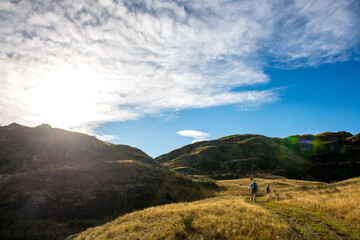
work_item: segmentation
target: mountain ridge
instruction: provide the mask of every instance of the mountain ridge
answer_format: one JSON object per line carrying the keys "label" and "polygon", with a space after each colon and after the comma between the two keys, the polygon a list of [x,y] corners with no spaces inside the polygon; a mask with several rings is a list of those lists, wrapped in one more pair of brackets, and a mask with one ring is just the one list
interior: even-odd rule
{"label": "mountain ridge", "polygon": [[64,164],[67,162],[84,162],[106,160],[134,159],[148,163],[155,164],[152,158],[139,149],[126,145],[118,145],[99,140],[95,137],[81,133],[69,131],[57,128],[52,128],[50,125],[44,124],[32,128],[23,126],[16,123],[0,127],[0,139],[1,143],[0,148],[1,158],[0,165],[2,173],[17,171],[25,167],[40,167],[44,165]]}
{"label": "mountain ridge", "polygon": [[[268,137],[256,134],[252,134],[232,135],[209,141],[204,141],[186,145],[154,159],[164,166],[179,172],[195,175],[206,175],[216,179],[220,179],[244,177],[250,174],[260,173],[270,173],[290,178],[327,181],[340,180],[358,176],[360,171],[360,134],[354,135],[344,131],[338,132],[326,132],[314,135],[310,134],[295,135],[284,138]],[[345,173],[336,173],[339,166],[347,168]],[[329,172],[326,174],[320,170],[322,167]]]}

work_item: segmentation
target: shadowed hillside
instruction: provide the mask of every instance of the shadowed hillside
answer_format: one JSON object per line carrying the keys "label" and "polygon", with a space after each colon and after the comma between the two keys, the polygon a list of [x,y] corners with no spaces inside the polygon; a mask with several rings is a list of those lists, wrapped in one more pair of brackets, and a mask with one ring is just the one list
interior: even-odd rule
{"label": "shadowed hillside", "polygon": [[245,135],[235,135],[221,138],[216,140],[200,142],[188,145],[158,157],[156,160],[164,166],[183,173],[206,175],[216,179],[221,179],[242,177],[260,173],[269,173],[290,178],[318,180],[323,181],[341,180],[360,175],[360,135],[353,136],[349,133],[345,132],[340,132],[336,133],[324,133],[316,135],[302,135],[292,136],[285,138],[272,138],[264,136],[247,134]]}
{"label": "shadowed hillside", "polygon": [[145,163],[154,164],[153,159],[140,150],[126,145],[116,145],[101,141],[95,138],[84,134],[66,131],[61,129],[53,128],[49,125],[45,124],[31,128],[14,123],[0,128],[0,161],[1,173],[13,173],[25,170],[32,170],[41,169],[50,166],[61,166],[65,164],[74,164],[87,163],[106,160],[113,160],[128,159],[137,160]]}
{"label": "shadowed hillside", "polygon": [[48,125],[43,125],[33,128],[25,127],[18,124],[0,127],[0,214],[1,224],[0,239],[36,239],[62,239],[71,233],[80,231],[87,227],[96,225],[104,221],[109,217],[119,216],[124,213],[150,206],[174,202],[195,200],[207,196],[215,190],[214,184],[196,182],[178,175],[159,165],[150,157],[138,149],[124,145],[114,145],[83,134],[52,128]]}

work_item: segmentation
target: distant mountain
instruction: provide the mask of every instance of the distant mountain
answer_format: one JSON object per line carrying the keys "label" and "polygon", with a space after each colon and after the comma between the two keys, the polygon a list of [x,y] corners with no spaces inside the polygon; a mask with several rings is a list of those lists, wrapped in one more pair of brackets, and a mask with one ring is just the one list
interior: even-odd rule
{"label": "distant mountain", "polygon": [[168,169],[163,167],[139,149],[124,145],[117,145],[101,141],[94,137],[83,134],[57,129],[45,124],[32,128],[14,123],[0,128],[0,239],[31,239],[64,239],[66,235],[83,230],[97,222],[101,223],[104,219],[149,206],[182,201],[190,201],[202,198],[215,189],[213,184],[196,182],[178,175]]}
{"label": "distant mountain", "polygon": [[332,133],[329,132],[316,135],[298,135],[285,138],[275,138],[252,134],[236,135],[221,138],[216,140],[199,142],[188,145],[158,157],[156,161],[169,168],[182,173],[207,175],[213,178],[218,179],[234,178],[248,176],[261,173],[272,174],[298,179],[304,179],[326,181],[341,180],[353,177],[360,176],[360,134],[354,136],[346,132],[342,132]]}

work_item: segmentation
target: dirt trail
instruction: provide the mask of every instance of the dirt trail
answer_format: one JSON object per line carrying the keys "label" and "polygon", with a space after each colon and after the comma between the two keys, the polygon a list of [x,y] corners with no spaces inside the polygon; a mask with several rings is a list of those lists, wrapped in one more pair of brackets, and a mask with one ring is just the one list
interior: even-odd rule
{"label": "dirt trail", "polygon": [[261,201],[256,204],[259,204],[270,211],[274,213],[287,222],[293,230],[297,231],[301,233],[304,239],[331,239],[340,240],[344,239],[347,240],[351,238],[342,234],[338,232],[330,226],[324,223],[324,221],[314,216],[307,213],[297,211],[288,207],[283,206],[278,206],[275,204],[270,204],[264,201],[262,203]]}

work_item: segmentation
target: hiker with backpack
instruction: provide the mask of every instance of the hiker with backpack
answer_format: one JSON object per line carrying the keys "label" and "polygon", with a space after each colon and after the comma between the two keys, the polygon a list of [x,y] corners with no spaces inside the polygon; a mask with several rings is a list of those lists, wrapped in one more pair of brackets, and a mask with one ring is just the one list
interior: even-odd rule
{"label": "hiker with backpack", "polygon": [[270,192],[270,188],[269,183],[266,188],[266,193],[269,194]]}
{"label": "hiker with backpack", "polygon": [[254,179],[252,183],[251,182],[249,189],[250,187],[251,198],[250,196],[250,201],[254,200],[255,203],[256,201],[256,196],[258,188],[258,186],[256,182],[255,181]]}

